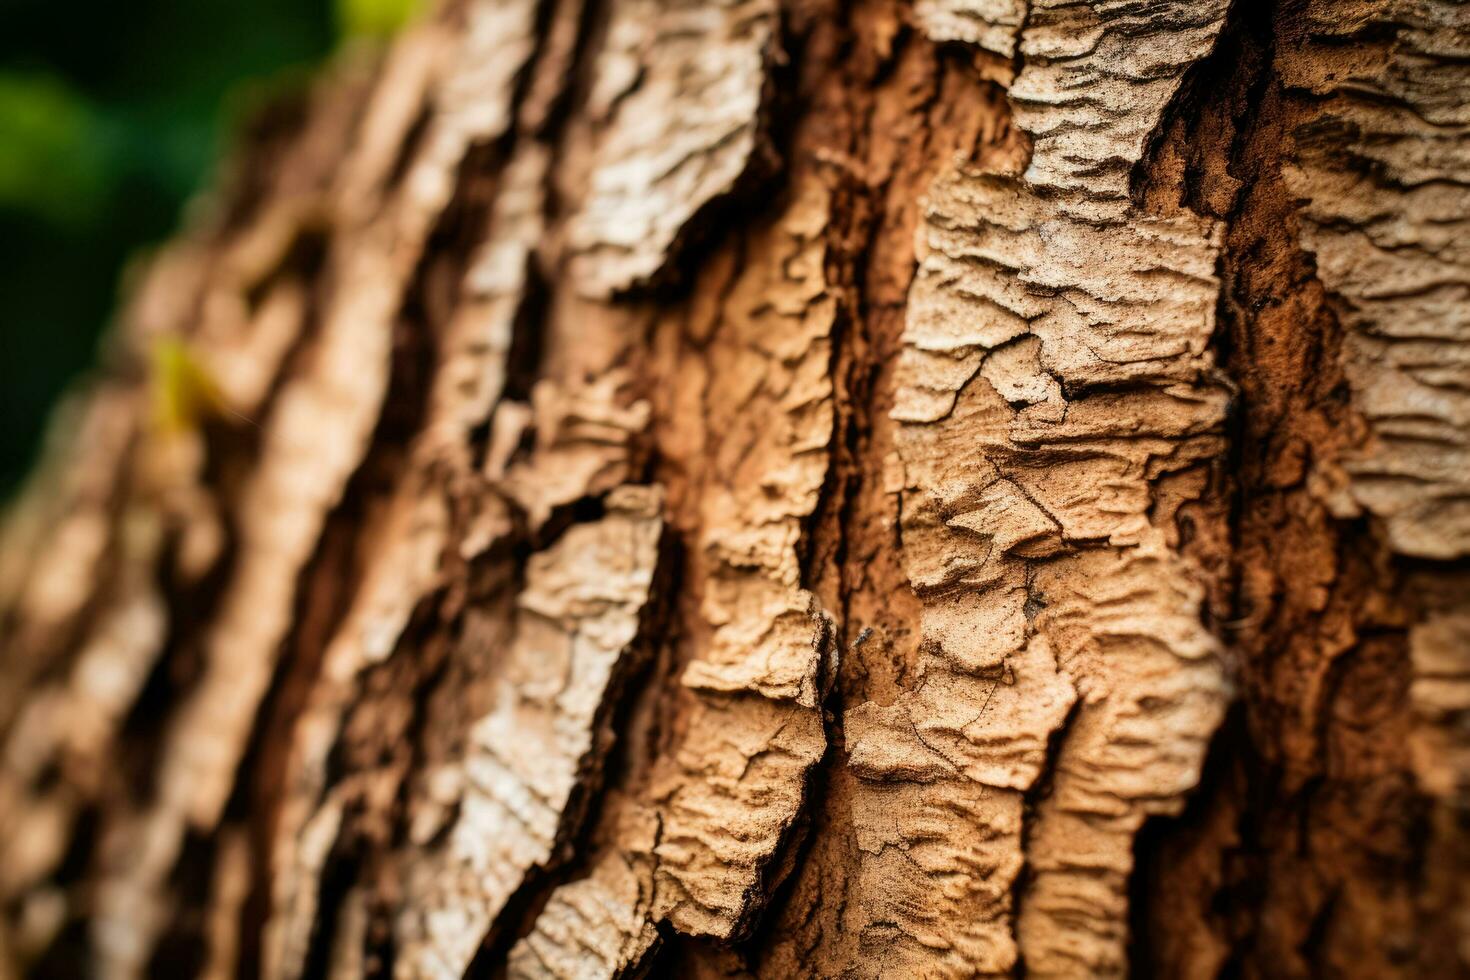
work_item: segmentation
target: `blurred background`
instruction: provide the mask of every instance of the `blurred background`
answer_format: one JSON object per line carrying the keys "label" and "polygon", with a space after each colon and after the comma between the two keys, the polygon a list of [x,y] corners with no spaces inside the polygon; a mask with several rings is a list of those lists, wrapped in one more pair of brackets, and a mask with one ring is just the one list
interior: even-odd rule
{"label": "blurred background", "polygon": [[123,266],[175,230],[185,201],[206,183],[240,119],[271,94],[305,83],[314,67],[347,38],[381,38],[391,33],[413,12],[413,0],[86,0],[0,0],[0,503],[7,499],[33,461],[48,412],[66,386],[91,364],[116,300]]}

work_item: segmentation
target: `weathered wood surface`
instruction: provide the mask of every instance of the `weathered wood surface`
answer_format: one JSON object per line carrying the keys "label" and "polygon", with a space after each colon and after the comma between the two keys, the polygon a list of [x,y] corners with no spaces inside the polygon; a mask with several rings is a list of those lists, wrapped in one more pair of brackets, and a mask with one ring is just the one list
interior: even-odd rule
{"label": "weathered wood surface", "polygon": [[[131,289],[101,369],[58,413],[53,446],[7,518],[0,547],[0,972],[46,975],[736,976],[1454,976],[1470,971],[1470,8],[1443,0],[1310,0],[1272,4],[1104,0],[454,0],[378,53],[348,53],[302,98],[262,117],[188,231],[159,253]],[[160,343],[185,350],[207,384],[184,427],[158,419]]]}

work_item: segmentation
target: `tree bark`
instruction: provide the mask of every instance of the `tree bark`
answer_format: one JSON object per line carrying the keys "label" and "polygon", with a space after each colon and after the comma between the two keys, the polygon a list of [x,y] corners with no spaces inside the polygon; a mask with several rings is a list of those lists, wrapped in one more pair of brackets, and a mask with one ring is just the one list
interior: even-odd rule
{"label": "tree bark", "polygon": [[1087,0],[454,0],[379,53],[346,52],[308,93],[261,116],[216,191],[134,283],[97,376],[59,411],[52,446],[0,538],[0,971],[39,976],[981,977],[1446,977],[1470,974],[1470,25],[1470,8],[1445,0]]}

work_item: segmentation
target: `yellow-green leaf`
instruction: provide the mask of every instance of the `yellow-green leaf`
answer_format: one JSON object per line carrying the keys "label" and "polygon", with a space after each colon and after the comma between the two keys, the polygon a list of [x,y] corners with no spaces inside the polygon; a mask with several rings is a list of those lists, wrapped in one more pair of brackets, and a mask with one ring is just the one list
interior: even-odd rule
{"label": "yellow-green leaf", "polygon": [[170,337],[159,340],[153,348],[151,370],[154,424],[157,430],[165,434],[186,432],[195,429],[208,418],[224,415],[225,405],[217,384],[181,339]]}
{"label": "yellow-green leaf", "polygon": [[389,37],[396,33],[412,19],[419,9],[419,0],[336,0],[336,8],[339,27],[343,34],[349,36]]}

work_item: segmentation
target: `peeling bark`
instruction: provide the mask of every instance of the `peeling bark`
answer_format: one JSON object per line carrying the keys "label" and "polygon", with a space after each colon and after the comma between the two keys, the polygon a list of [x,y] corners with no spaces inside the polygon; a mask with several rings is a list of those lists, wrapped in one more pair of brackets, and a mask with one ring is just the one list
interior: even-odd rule
{"label": "peeling bark", "polygon": [[[452,0],[381,52],[344,53],[311,91],[257,123],[198,219],[134,285],[98,376],[60,410],[47,456],[0,531],[0,961],[6,975],[516,976],[1452,976],[1467,972],[1470,606],[1465,227],[1470,16],[1443,0],[1322,0],[1274,5],[979,0]],[[157,351],[182,351],[202,390],[170,392]],[[186,424],[164,425],[157,406],[170,397]]]}
{"label": "peeling bark", "polygon": [[[1018,41],[1025,64],[1010,89],[1020,127],[1032,137],[1032,156],[1020,178],[957,168],[931,186],[892,413],[899,422],[892,489],[901,494],[901,541],[910,583],[922,599],[918,684],[889,705],[863,704],[846,717],[850,761],[866,783],[855,802],[866,916],[861,946],[874,957],[872,973],[958,976],[1008,973],[1022,961],[1039,975],[1120,974],[1126,967],[1126,894],[1134,834],[1147,814],[1176,811],[1194,781],[1226,699],[1219,645],[1200,623],[1201,573],[1178,555],[1175,509],[1205,491],[1205,471],[1225,449],[1220,433],[1228,392],[1210,364],[1219,232],[1208,220],[1138,208],[1128,198],[1129,174],[1186,68],[1207,51],[1225,11],[1197,5],[1088,14],[1084,8],[1034,9]],[[1026,799],[1045,775],[1045,794]]]}

